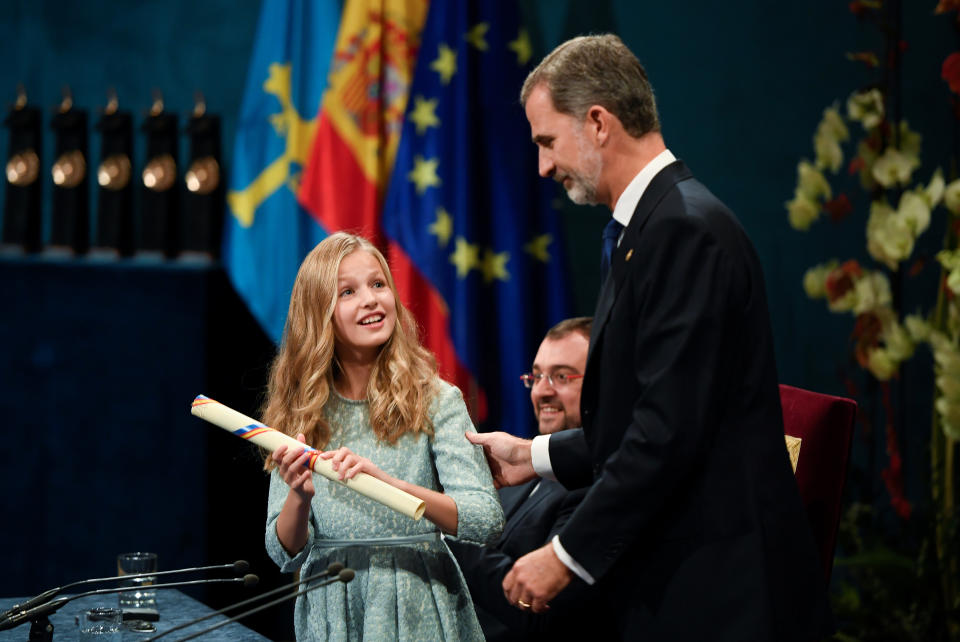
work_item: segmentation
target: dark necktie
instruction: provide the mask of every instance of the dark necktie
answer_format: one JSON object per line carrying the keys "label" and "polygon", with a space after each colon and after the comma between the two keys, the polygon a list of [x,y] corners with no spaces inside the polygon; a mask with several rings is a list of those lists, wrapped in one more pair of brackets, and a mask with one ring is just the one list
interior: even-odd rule
{"label": "dark necktie", "polygon": [[601,283],[605,282],[610,268],[612,254],[617,245],[617,241],[624,226],[612,218],[605,227],[602,234],[601,276]]}

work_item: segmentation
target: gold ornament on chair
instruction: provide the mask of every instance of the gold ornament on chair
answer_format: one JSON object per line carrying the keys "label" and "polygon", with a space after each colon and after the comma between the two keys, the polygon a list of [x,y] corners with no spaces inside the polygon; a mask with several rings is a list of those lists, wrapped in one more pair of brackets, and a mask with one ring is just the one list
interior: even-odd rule
{"label": "gold ornament on chair", "polygon": [[802,442],[801,438],[794,437],[790,435],[785,435],[785,442],[793,472],[796,473]]}

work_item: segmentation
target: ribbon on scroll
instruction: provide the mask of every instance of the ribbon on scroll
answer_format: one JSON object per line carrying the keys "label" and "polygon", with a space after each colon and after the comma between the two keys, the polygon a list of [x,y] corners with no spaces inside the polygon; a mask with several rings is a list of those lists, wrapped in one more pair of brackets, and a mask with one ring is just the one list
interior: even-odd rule
{"label": "ribbon on scroll", "polygon": [[349,480],[341,481],[329,461],[319,457],[320,451],[303,444],[291,437],[259,422],[203,395],[198,395],[192,403],[191,414],[207,421],[233,434],[249,441],[271,452],[275,451],[282,445],[304,449],[311,454],[306,465],[317,473],[332,481],[342,484],[351,489],[415,520],[422,518],[425,507],[424,502],[418,498],[365,473],[359,473]]}

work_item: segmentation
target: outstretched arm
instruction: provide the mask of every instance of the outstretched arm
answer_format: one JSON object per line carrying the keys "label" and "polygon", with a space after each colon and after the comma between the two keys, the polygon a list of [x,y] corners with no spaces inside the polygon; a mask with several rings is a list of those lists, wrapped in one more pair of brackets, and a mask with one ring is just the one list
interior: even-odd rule
{"label": "outstretched arm", "polygon": [[532,480],[537,476],[532,464],[531,455],[531,442],[503,432],[477,433],[466,432],[466,437],[471,443],[482,446],[494,479],[495,485],[499,488],[505,486],[513,486]]}

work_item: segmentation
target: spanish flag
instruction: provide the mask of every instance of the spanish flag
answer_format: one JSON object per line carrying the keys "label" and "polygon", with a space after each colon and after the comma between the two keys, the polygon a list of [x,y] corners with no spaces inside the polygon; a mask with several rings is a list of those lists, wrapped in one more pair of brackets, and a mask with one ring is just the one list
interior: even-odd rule
{"label": "spanish flag", "polygon": [[385,250],[379,221],[385,187],[390,177],[399,140],[422,29],[427,11],[427,0],[348,0],[343,12],[329,73],[329,85],[319,117],[318,131],[310,153],[299,195],[300,202],[328,231],[345,230],[363,235]]}

